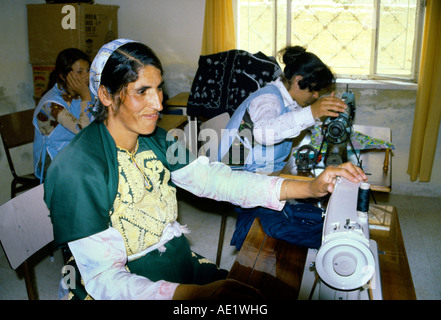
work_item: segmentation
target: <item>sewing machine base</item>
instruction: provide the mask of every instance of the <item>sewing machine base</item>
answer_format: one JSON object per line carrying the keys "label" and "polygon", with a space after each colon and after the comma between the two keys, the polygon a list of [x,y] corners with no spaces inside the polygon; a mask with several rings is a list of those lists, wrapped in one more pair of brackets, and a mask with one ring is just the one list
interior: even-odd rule
{"label": "sewing machine base", "polygon": [[370,282],[363,287],[353,290],[339,290],[332,288],[321,280],[314,268],[316,258],[317,250],[309,248],[307,256],[298,299],[301,300],[383,300],[382,294],[380,273],[377,244],[374,240],[370,240],[370,250],[374,253],[375,265],[375,272]]}

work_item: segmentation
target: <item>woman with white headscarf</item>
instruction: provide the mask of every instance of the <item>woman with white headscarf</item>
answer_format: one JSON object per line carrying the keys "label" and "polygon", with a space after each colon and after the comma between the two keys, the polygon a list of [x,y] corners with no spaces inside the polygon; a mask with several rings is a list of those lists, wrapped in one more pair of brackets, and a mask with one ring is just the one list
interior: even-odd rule
{"label": "woman with white headscarf", "polygon": [[[329,168],[313,182],[301,182],[243,172],[233,172],[220,162],[209,163],[206,157],[195,158],[182,146],[156,125],[162,106],[162,66],[154,51],[142,44],[128,39],[119,39],[103,46],[92,64],[90,79],[91,90],[96,97],[96,120],[76,136],[51,164],[45,182],[45,200],[50,210],[56,245],[68,245],[75,259],[73,263],[79,272],[75,284],[70,284],[71,298],[114,299],[202,299],[227,297],[232,298],[256,298],[261,296],[255,289],[233,280],[225,280],[227,273],[191,251],[184,234],[189,231],[177,222],[176,185],[199,196],[229,202],[246,207],[263,206],[275,209],[282,208],[286,199],[322,196],[333,190],[333,182],[338,175],[356,182],[367,178],[362,171],[349,163],[339,168]],[[252,189],[242,186],[253,185]]]}

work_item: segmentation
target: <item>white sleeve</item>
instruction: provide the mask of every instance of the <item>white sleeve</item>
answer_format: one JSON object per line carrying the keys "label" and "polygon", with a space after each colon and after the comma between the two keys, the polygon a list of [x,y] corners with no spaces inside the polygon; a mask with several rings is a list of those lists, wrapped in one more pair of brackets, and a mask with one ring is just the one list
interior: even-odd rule
{"label": "white sleeve", "polygon": [[90,296],[97,300],[108,300],[112,299],[125,300],[130,300],[134,299],[139,300],[147,299],[158,300],[166,300],[172,298],[178,284],[164,281],[160,281],[154,282],[144,277],[131,273],[126,269],[127,257],[123,239],[120,233],[116,229],[110,228],[94,235],[68,243],[69,246],[84,282],[86,290]]}
{"label": "white sleeve", "polygon": [[80,117],[78,121],[78,129],[81,130],[88,126],[90,124],[90,120],[87,112],[89,112],[86,110],[89,103],[89,101],[81,101],[81,110]]}
{"label": "white sleeve", "polygon": [[259,144],[269,146],[281,142],[286,139],[298,136],[300,132],[315,124],[316,122],[313,117],[310,106],[303,108],[299,108],[281,115],[281,109],[285,106],[281,106],[278,98],[274,95],[266,94],[258,97],[252,101],[249,107],[249,113],[254,125],[253,133],[254,137]]}
{"label": "white sleeve", "polygon": [[183,168],[172,172],[171,177],[174,184],[200,197],[209,198],[220,201],[226,201],[245,208],[261,206],[280,211],[283,207],[286,201],[280,201],[280,191],[281,185],[284,179],[278,177],[244,171],[234,171],[226,165],[220,162],[210,162],[206,156],[201,156]]}
{"label": "white sleeve", "polygon": [[63,108],[58,114],[56,118],[57,122],[59,123],[65,128],[75,134],[78,134],[79,130],[78,125],[78,121],[73,114],[69,112],[66,108]]}

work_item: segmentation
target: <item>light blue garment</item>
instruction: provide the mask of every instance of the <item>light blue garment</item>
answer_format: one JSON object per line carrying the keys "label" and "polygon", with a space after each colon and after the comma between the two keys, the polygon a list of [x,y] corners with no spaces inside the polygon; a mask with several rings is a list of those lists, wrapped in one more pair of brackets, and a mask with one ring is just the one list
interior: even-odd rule
{"label": "light blue garment", "polygon": [[[245,148],[250,150],[243,167],[246,171],[270,173],[281,170],[285,165],[287,157],[291,150],[292,144],[292,140],[288,139],[271,146],[260,145],[257,142],[253,148],[246,134],[237,132],[244,116],[252,101],[258,96],[266,94],[271,94],[277,96],[281,105],[284,106],[283,98],[279,89],[275,85],[269,84],[268,85],[252,93],[236,110],[227,124],[226,129],[223,133],[219,147],[218,158],[220,162],[229,151],[235,138],[239,138],[243,143]],[[291,111],[286,107],[282,107],[281,115]],[[270,130],[265,134],[272,134]],[[234,149],[232,152],[234,158]]]}
{"label": "light blue garment", "polygon": [[62,97],[63,91],[59,89],[57,85],[53,85],[55,86],[47,92],[42,98],[34,111],[33,124],[35,128],[33,150],[34,173],[40,180],[42,183],[44,172],[46,153],[52,159],[72,140],[75,134],[64,127],[59,123],[52,132],[48,136],[41,133],[38,123],[37,116],[40,112],[45,104],[50,103],[55,103],[62,106],[68,110],[75,118],[79,119],[81,111],[81,100],[79,99],[72,100],[70,107]]}
{"label": "light blue garment", "polygon": [[117,39],[103,45],[98,52],[95,57],[90,67],[89,80],[89,87],[92,95],[96,100],[98,96],[98,89],[101,83],[101,75],[104,68],[109,58],[113,52],[121,46],[125,44],[133,42],[138,42],[133,40],[127,39]]}

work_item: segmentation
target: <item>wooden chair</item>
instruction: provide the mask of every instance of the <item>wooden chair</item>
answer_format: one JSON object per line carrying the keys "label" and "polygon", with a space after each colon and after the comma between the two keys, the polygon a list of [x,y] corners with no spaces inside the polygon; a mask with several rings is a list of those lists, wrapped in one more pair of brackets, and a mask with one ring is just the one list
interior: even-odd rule
{"label": "wooden chair", "polygon": [[33,174],[17,175],[14,166],[10,152],[10,149],[33,142],[34,138],[34,127],[32,123],[34,109],[27,110],[0,116],[0,131],[6,155],[13,179],[11,183],[11,198],[15,197],[17,193],[27,190],[36,186],[40,183],[39,179]]}
{"label": "wooden chair", "polygon": [[26,260],[53,241],[53,229],[51,221],[49,217],[49,211],[43,199],[44,193],[43,184],[36,187],[21,194],[0,206],[0,239],[7,258],[12,269],[16,269],[21,266],[23,266],[24,277],[29,300],[34,300],[38,297],[34,291],[30,268]]}
{"label": "wooden chair", "polygon": [[[201,124],[200,128],[202,132],[198,133],[200,134],[204,140],[207,136],[207,135],[211,137],[212,134],[216,134],[218,143],[217,143],[215,149],[211,148],[209,151],[208,155],[203,145],[200,150],[200,154],[204,154],[212,161],[217,161],[218,157],[218,147],[221,137],[222,129],[224,129],[230,119],[230,115],[226,112],[212,118]],[[226,222],[228,213],[225,208],[222,214],[220,229],[219,234],[218,245],[216,259],[216,264],[219,268],[222,254],[223,244],[225,234]],[[211,131],[203,133],[206,129]],[[210,146],[214,147],[214,145]]]}

